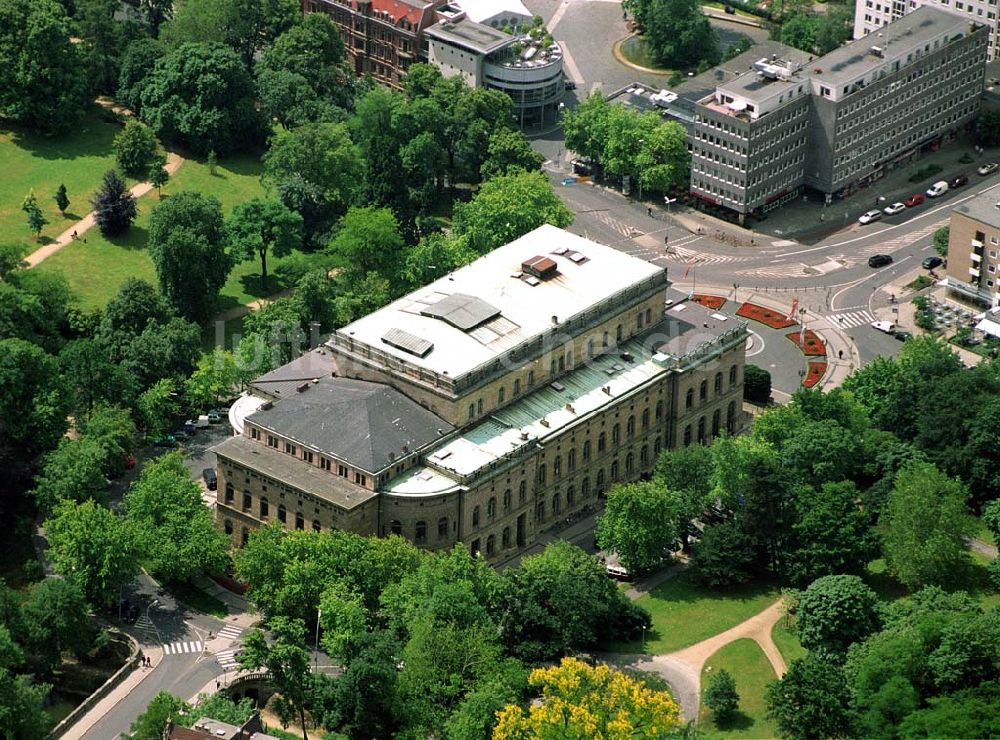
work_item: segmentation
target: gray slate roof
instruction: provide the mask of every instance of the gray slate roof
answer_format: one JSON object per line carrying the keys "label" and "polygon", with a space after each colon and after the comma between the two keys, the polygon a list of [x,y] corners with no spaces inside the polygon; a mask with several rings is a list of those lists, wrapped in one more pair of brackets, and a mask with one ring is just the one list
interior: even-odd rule
{"label": "gray slate roof", "polygon": [[337,372],[337,363],[331,352],[324,346],[320,346],[275,369],[257,377],[251,382],[251,387],[259,395],[274,399],[293,395],[296,388],[304,382],[332,375]]}
{"label": "gray slate roof", "polygon": [[339,377],[327,377],[309,385],[304,391],[287,395],[270,409],[260,410],[248,417],[248,421],[296,441],[302,445],[343,460],[352,466],[373,473],[383,470],[404,454],[403,447],[412,452],[425,446],[452,430],[452,425],[388,385]]}

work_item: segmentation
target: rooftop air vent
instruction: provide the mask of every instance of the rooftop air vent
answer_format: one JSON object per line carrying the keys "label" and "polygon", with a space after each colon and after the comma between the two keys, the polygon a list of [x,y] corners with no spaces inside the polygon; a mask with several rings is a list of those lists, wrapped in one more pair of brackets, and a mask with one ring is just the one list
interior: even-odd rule
{"label": "rooftop air vent", "polygon": [[418,357],[424,357],[432,351],[434,347],[432,342],[416,336],[406,331],[396,328],[390,328],[382,337],[382,341],[391,346]]}
{"label": "rooftop air vent", "polygon": [[878,46],[872,46],[870,49],[872,55],[879,58],[883,58],[884,54],[882,48]]}
{"label": "rooftop air vent", "polygon": [[296,392],[301,393],[308,389],[310,384],[309,382],[299,384],[296,388]]}
{"label": "rooftop air vent", "polygon": [[557,264],[551,258],[537,255],[523,262],[521,266],[523,272],[539,279],[548,279],[554,277],[557,273]]}

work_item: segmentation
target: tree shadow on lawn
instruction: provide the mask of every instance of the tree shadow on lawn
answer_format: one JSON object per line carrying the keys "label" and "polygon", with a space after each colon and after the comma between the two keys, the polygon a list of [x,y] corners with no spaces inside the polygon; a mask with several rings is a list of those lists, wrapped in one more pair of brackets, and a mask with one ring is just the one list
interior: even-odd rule
{"label": "tree shadow on lawn", "polygon": [[287,277],[280,274],[280,273],[269,272],[266,288],[262,283],[260,274],[251,274],[245,275],[240,278],[240,282],[243,289],[246,294],[256,299],[267,298],[286,289],[289,285],[289,281]]}
{"label": "tree shadow on lawn", "polygon": [[[125,233],[115,236],[105,237],[109,243],[117,247],[130,250],[143,250],[147,248],[148,233],[148,229],[144,227],[133,224]],[[94,233],[100,234],[100,230],[95,228]],[[85,239],[86,235],[79,237]]]}
{"label": "tree shadow on lawn", "polygon": [[9,135],[13,144],[19,148],[30,152],[32,156],[48,160],[70,160],[80,157],[104,157],[113,154],[113,140],[120,127],[102,120],[96,107],[82,118],[80,122],[64,132],[50,135],[43,135],[11,122],[0,119],[0,136]]}
{"label": "tree shadow on lawn", "polygon": [[745,731],[750,729],[754,724],[754,719],[741,710],[738,709],[723,721],[713,718],[712,722],[717,729],[721,731]]}

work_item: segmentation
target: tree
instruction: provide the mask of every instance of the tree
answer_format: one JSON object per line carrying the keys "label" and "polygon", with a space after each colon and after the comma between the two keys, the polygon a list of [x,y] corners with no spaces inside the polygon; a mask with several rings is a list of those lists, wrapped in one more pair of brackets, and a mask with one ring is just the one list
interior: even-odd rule
{"label": "tree", "polygon": [[714,588],[722,588],[745,582],[750,579],[756,556],[752,541],[737,522],[732,520],[706,526],[694,550],[691,562],[692,573],[697,580]]}
{"label": "tree", "polygon": [[929,463],[915,463],[899,471],[887,508],[882,517],[883,550],[890,570],[904,585],[913,588],[929,584],[944,584],[950,582],[954,575],[968,560],[965,540],[972,535],[974,528],[965,507],[967,493],[961,481],[949,478]]}
{"label": "tree", "polygon": [[808,12],[797,12],[789,14],[781,23],[772,29],[772,38],[800,50],[810,53],[814,53],[816,48],[816,40],[820,21],[818,17]]}
{"label": "tree", "polygon": [[193,371],[201,352],[201,333],[197,324],[175,317],[161,325],[150,325],[138,336],[132,339],[125,350],[121,365],[137,383],[139,388],[145,389],[162,378],[170,378],[178,385]]}
{"label": "tree", "polygon": [[130,42],[121,58],[117,92],[116,98],[138,116],[141,112],[141,100],[142,92],[157,63],[166,53],[164,46],[156,39],[145,37]]}
{"label": "tree", "polygon": [[13,740],[30,740],[46,736],[52,722],[44,708],[44,703],[52,687],[48,684],[33,682],[31,676],[13,674],[6,668],[0,667],[0,708],[0,735]]}
{"label": "tree", "polygon": [[433,233],[422,237],[416,245],[406,248],[403,254],[403,263],[401,271],[401,279],[409,289],[417,289],[475,260],[477,256],[467,245],[465,239],[438,233]]}
{"label": "tree", "polygon": [[72,127],[81,117],[89,104],[85,66],[82,62],[81,51],[71,39],[69,19],[61,5],[55,0],[0,0],[0,59],[4,60],[4,73],[0,78],[0,116],[15,120],[31,129],[47,132],[61,131]]}
{"label": "tree", "polygon": [[983,110],[977,118],[974,125],[974,136],[978,145],[982,147],[994,147],[1000,144],[1000,111],[990,110]]}
{"label": "tree", "polygon": [[328,248],[343,268],[356,279],[370,272],[375,272],[395,281],[397,268],[404,245],[395,216],[388,208],[367,207],[351,207],[339,223],[337,233]]}
{"label": "tree", "polygon": [[290,210],[278,201],[255,198],[236,205],[226,223],[227,236],[235,258],[242,259],[259,258],[261,265],[261,285],[263,290],[267,291],[267,255],[270,251],[274,257],[283,257],[302,246],[303,216]]}
{"label": "tree", "polygon": [[983,683],[976,687],[960,691],[948,696],[933,697],[928,700],[928,706],[906,714],[896,729],[901,738],[960,737],[993,737],[1000,733],[1000,716],[996,711],[1000,698],[1000,681],[995,680]]}
{"label": "tree", "polygon": [[173,419],[177,416],[179,409],[173,381],[169,379],[162,379],[141,393],[137,401],[137,409],[142,427],[150,436],[158,436],[166,433]]}
{"label": "tree", "polygon": [[150,163],[147,178],[157,191],[158,199],[162,199],[162,187],[166,185],[170,178],[170,174],[166,168],[167,157],[164,153],[153,157]]}
{"label": "tree", "polygon": [[769,371],[752,364],[746,364],[744,371],[744,386],[743,393],[744,399],[757,404],[765,404],[770,401],[771,393],[771,376]]}
{"label": "tree", "polygon": [[850,697],[842,669],[823,654],[810,652],[804,657],[792,661],[784,677],[768,686],[765,693],[769,717],[777,723],[779,733],[785,738],[844,738],[852,736],[852,720],[849,703]]}
{"label": "tree", "polygon": [[721,726],[726,725],[738,710],[740,697],[736,689],[736,681],[726,669],[721,669],[713,674],[705,691],[704,699],[705,703],[713,712],[716,725]]}
{"label": "tree", "polygon": [[212,512],[203,504],[199,487],[183,463],[180,453],[172,453],[145,465],[139,478],[124,497],[124,508],[127,520],[132,527],[141,549],[143,561],[153,574],[171,582],[183,582],[203,573],[221,572],[226,566],[229,538],[213,526]]}
{"label": "tree", "polygon": [[564,737],[612,737],[621,735],[655,737],[668,735],[679,726],[679,709],[668,693],[648,690],[633,679],[604,665],[592,667],[575,658],[563,658],[558,666],[534,669],[529,678],[529,684],[541,691],[541,702],[532,705],[527,713],[518,705],[509,705],[500,713],[493,735],[494,740],[510,740],[527,737],[547,738]]}
{"label": "tree", "polygon": [[500,129],[490,136],[486,159],[481,166],[481,172],[483,180],[487,180],[493,176],[510,174],[514,168],[529,172],[540,170],[544,157],[539,153],[534,151],[523,133],[508,129]]}
{"label": "tree", "polygon": [[151,129],[134,118],[129,118],[123,129],[115,136],[113,144],[118,167],[126,174],[137,179],[143,179],[150,172],[150,165],[156,153],[157,146],[156,139]]}
{"label": "tree", "polygon": [[368,614],[360,594],[350,590],[343,583],[333,582],[324,590],[320,599],[321,624],[323,629],[322,644],[325,652],[348,665],[350,657],[355,654],[359,643],[368,630]]}
{"label": "tree", "polygon": [[107,474],[116,476],[125,472],[127,459],[137,450],[137,430],[130,410],[119,406],[103,404],[91,409],[85,417],[78,418],[78,427],[83,437],[94,441],[105,450],[105,470]]}
{"label": "tree", "polygon": [[22,617],[27,630],[25,645],[34,655],[42,659],[49,670],[59,665],[62,653],[69,652],[78,658],[84,657],[93,647],[97,632],[83,593],[78,583],[71,579],[57,578],[46,578],[30,586],[27,599],[22,607]]}
{"label": "tree", "polygon": [[33,493],[41,511],[52,511],[58,503],[65,500],[79,502],[93,498],[107,487],[105,473],[107,463],[105,449],[94,439],[82,438],[73,440],[63,438],[57,448],[45,456],[41,473],[36,477],[36,486]]}
{"label": "tree", "polygon": [[27,252],[26,248],[23,244],[10,242],[0,243],[0,281],[6,281],[14,272],[27,268],[27,263],[24,259]]}
{"label": "tree", "polygon": [[246,317],[241,338],[235,354],[237,368],[245,382],[249,382],[255,376],[286,364],[303,353],[308,347],[308,337],[302,326],[302,313],[300,303],[292,297],[282,297],[266,305]]}
{"label": "tree", "polygon": [[40,232],[48,222],[43,214],[33,190],[32,189],[22,202],[21,209],[26,215],[30,230],[35,235],[36,239],[40,236]]}
{"label": "tree", "polygon": [[241,667],[251,669],[266,668],[270,675],[270,682],[280,695],[282,704],[288,709],[286,717],[297,713],[300,720],[304,740],[308,740],[305,727],[305,709],[309,700],[310,674],[310,653],[302,647],[305,639],[305,625],[299,620],[276,617],[270,621],[269,627],[273,639],[269,642],[262,631],[258,629],[251,630],[245,637],[238,658]]}
{"label": "tree", "polygon": [[565,136],[566,147],[587,159],[600,162],[607,146],[612,108],[600,90],[594,90],[584,101],[574,108],[566,108],[562,115],[562,125]]}
{"label": "tree", "polygon": [[138,278],[128,278],[108,302],[104,310],[97,339],[104,345],[109,347],[113,358],[120,360],[122,352],[116,351],[121,347],[143,332],[150,323],[165,324],[173,317],[173,311],[163,296],[150,283]]}
{"label": "tree", "polygon": [[189,711],[185,717],[180,718],[180,724],[190,726],[197,721],[199,717],[208,717],[214,720],[236,726],[241,726],[254,714],[255,710],[253,699],[245,697],[237,703],[222,692],[209,695],[199,693],[197,705],[191,709],[197,711]]}
{"label": "tree", "polygon": [[54,199],[61,214],[65,217],[66,210],[69,206],[70,202],[67,194],[67,190],[65,184],[60,184],[54,197]]}
{"label": "tree", "polygon": [[[237,56],[218,42],[184,44],[168,53],[157,61],[153,70],[141,86],[141,116],[162,140],[184,145],[200,156],[214,150],[223,155],[256,146],[262,140],[262,128],[256,106],[253,80]],[[199,6],[203,4],[188,2],[183,7]]]}
{"label": "tree", "polygon": [[102,606],[110,605],[118,596],[120,587],[134,578],[138,572],[139,552],[133,531],[128,522],[91,500],[80,503],[65,501],[57,505],[53,516],[46,521],[46,531],[49,543],[49,555],[57,571],[80,584],[89,603]]}
{"label": "tree", "polygon": [[91,201],[95,220],[103,235],[110,237],[120,235],[129,229],[137,214],[137,209],[134,197],[121,177],[113,170],[109,170],[105,174],[100,188]]}
{"label": "tree", "polygon": [[161,740],[169,723],[182,719],[189,709],[189,704],[165,691],[160,691],[150,702],[146,709],[132,723],[127,737],[131,740]]}
{"label": "tree", "polygon": [[828,7],[826,13],[822,14],[818,22],[815,35],[816,50],[820,54],[827,54],[840,46],[851,38],[853,14],[847,7],[833,5]]}
{"label": "tree", "polygon": [[643,118],[656,119],[656,126],[651,125],[642,142],[635,160],[642,186],[650,191],[667,192],[686,186],[690,169],[690,155],[687,148],[686,133],[682,125],[675,122],[661,122],[655,113],[648,112],[643,114]]}
{"label": "tree", "polygon": [[845,654],[850,644],[861,641],[880,628],[879,597],[856,575],[833,575],[819,578],[800,594],[796,611],[796,631],[802,645],[808,650],[824,650],[834,654]]}
{"label": "tree", "polygon": [[0,447],[0,459],[24,461],[55,447],[67,428],[67,415],[69,411],[69,397],[62,386],[56,359],[37,346],[21,339],[0,339],[0,417],[3,421],[4,432]]}
{"label": "tree", "polygon": [[607,496],[607,503],[604,515],[598,519],[597,542],[601,549],[617,553],[622,564],[629,572],[638,573],[650,570],[661,564],[672,542],[682,535],[683,524],[688,520],[682,516],[685,508],[681,493],[670,490],[655,481],[613,486]]}
{"label": "tree", "polygon": [[701,14],[699,5],[692,0],[649,0],[646,4],[649,8],[640,19],[657,61],[664,66],[686,68],[698,66],[702,61],[711,66],[719,61],[718,39],[707,18]]}
{"label": "tree", "polygon": [[224,285],[232,265],[231,256],[225,251],[225,234],[220,203],[217,199],[194,192],[186,191],[174,194],[168,201],[159,204],[150,217],[148,248],[155,267],[161,292],[180,314],[196,322],[202,322],[210,318],[215,308],[219,289]]}
{"label": "tree", "polygon": [[189,405],[196,409],[207,409],[220,404],[222,400],[232,398],[239,382],[239,372],[232,352],[216,347],[211,353],[203,353],[199,360],[197,368],[186,382],[185,395]]}
{"label": "tree", "polygon": [[470,690],[456,707],[447,720],[444,727],[444,735],[453,740],[476,740],[490,737],[497,721],[497,715],[509,704],[519,703],[527,690],[528,671],[517,661],[508,659],[502,662],[492,677],[482,679]]}
{"label": "tree", "polygon": [[573,215],[554,192],[546,177],[538,172],[517,172],[513,174],[495,177],[483,184],[478,194],[468,203],[456,203],[454,210],[455,231],[468,239],[469,246],[480,254],[484,254],[499,246],[510,242],[544,224],[549,224],[562,228],[572,223]]}

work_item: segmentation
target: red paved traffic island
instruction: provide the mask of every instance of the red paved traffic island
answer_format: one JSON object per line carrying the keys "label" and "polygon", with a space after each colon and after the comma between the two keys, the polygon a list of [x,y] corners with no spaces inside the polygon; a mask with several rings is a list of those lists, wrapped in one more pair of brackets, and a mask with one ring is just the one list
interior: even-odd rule
{"label": "red paved traffic island", "polygon": [[811,388],[821,381],[827,370],[827,363],[820,361],[810,361],[808,364],[808,370],[802,384],[807,388]]}
{"label": "red paved traffic island", "polygon": [[801,332],[797,331],[786,334],[786,337],[798,346],[805,356],[826,356],[826,350],[825,344],[813,330],[806,330],[804,333],[804,343],[800,343]]}
{"label": "red paved traffic island", "polygon": [[763,324],[773,329],[782,329],[791,327],[797,325],[795,321],[789,318],[782,312],[747,302],[742,304],[737,311],[737,315]]}
{"label": "red paved traffic island", "polygon": [[727,300],[723,297],[704,294],[692,294],[692,300],[712,310],[718,310],[722,308]]}

